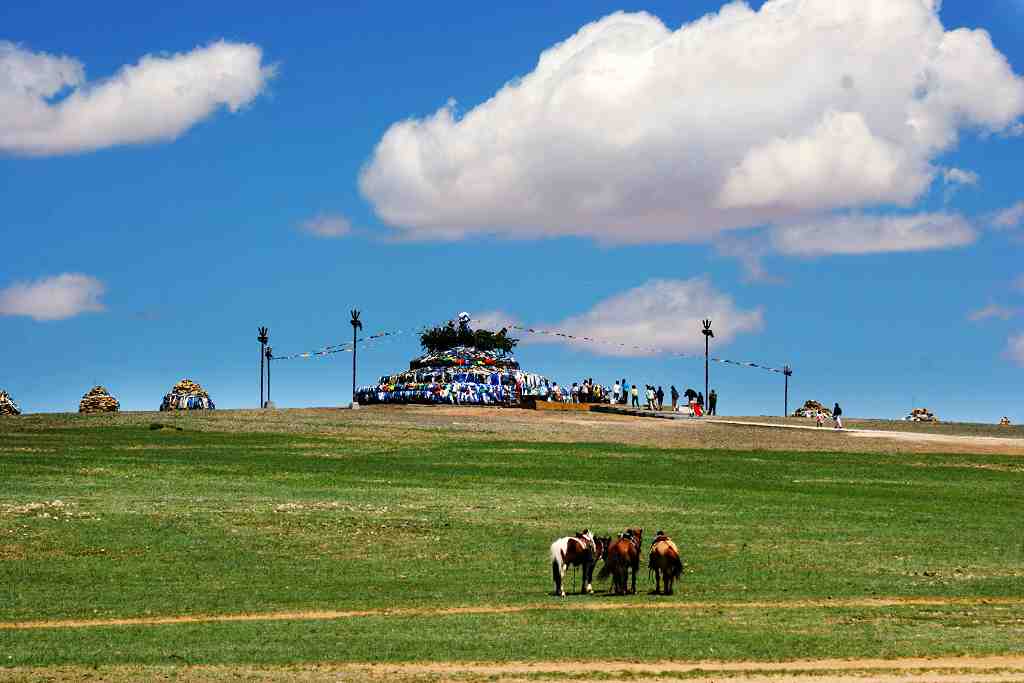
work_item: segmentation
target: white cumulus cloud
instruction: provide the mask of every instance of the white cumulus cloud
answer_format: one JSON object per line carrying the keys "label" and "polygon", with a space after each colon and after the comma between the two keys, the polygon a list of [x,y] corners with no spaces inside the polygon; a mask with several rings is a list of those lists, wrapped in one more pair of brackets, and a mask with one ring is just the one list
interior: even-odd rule
{"label": "white cumulus cloud", "polygon": [[1024,201],[1020,201],[1012,206],[997,212],[992,221],[993,225],[998,229],[1013,229],[1024,223]]}
{"label": "white cumulus cloud", "polygon": [[771,232],[772,245],[781,253],[803,256],[816,256],[832,254],[864,254],[942,249],[963,246],[974,242],[978,235],[965,218],[957,214],[941,213],[924,213],[902,216],[842,215],[775,227]]}
{"label": "white cumulus cloud", "polygon": [[107,289],[103,283],[94,277],[77,273],[67,273],[59,275],[28,282],[18,282],[0,291],[0,315],[27,316],[39,321],[61,320],[84,313],[105,311],[105,307],[100,299]]}
{"label": "white cumulus cloud", "polygon": [[1024,333],[1020,333],[1009,338],[1005,354],[1012,361],[1019,365],[1024,366]]}
{"label": "white cumulus cloud", "polygon": [[762,310],[741,310],[729,295],[716,290],[707,278],[694,278],[687,280],[656,279],[600,301],[587,312],[567,318],[559,322],[538,327],[596,340],[600,343],[543,335],[525,335],[522,343],[557,343],[577,346],[599,354],[617,356],[636,356],[651,355],[650,348],[676,352],[696,352],[704,349],[701,320],[708,318],[712,319],[716,343],[727,343],[739,335],[759,331],[764,325]]}
{"label": "white cumulus cloud", "polygon": [[1018,315],[1019,311],[1018,309],[1008,307],[997,304],[990,304],[981,308],[971,312],[968,316],[968,320],[975,322],[996,318],[1006,321]]}
{"label": "white cumulus cloud", "polygon": [[352,232],[351,222],[344,216],[337,214],[320,214],[301,223],[299,227],[301,231],[314,236],[324,238],[336,238],[346,236]]}
{"label": "white cumulus cloud", "polygon": [[83,64],[71,57],[32,52],[14,43],[0,41],[0,151],[29,155],[53,155],[83,152],[119,145],[172,140],[223,106],[235,113],[262,93],[275,68],[262,64],[262,50],[256,45],[218,41],[182,54],[144,56],[137,64],[124,66],[111,78],[87,83]]}
{"label": "white cumulus cloud", "polygon": [[397,122],[387,130],[360,176],[361,189],[384,221],[415,239],[454,239],[481,232],[517,237],[582,235],[608,242],[704,241],[727,229],[796,221],[837,210],[914,203],[940,172],[933,160],[956,143],[960,130],[1010,131],[1024,113],[1024,84],[984,30],[944,30],[935,0],[768,0],[758,12],[739,1],[673,31],[651,14],[618,12],[590,24],[542,53],[533,71],[504,85],[490,99],[464,112],[452,101],[430,115]]}
{"label": "white cumulus cloud", "polygon": [[943,170],[943,175],[945,183],[950,186],[965,185],[976,186],[980,180],[980,176],[975,172],[957,168],[948,168]]}

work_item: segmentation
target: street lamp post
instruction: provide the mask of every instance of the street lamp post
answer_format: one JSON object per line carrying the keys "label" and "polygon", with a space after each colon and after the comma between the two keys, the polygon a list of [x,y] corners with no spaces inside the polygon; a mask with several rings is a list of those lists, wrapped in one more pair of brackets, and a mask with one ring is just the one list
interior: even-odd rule
{"label": "street lamp post", "polygon": [[357,331],[362,329],[362,323],[360,320],[360,311],[353,309],[351,312],[351,318],[350,323],[353,329],[353,347],[352,351],[353,355],[352,386],[352,401],[351,406],[353,409],[358,408],[358,404],[356,400],[356,389],[357,335]]}
{"label": "street lamp post", "polygon": [[265,353],[266,361],[266,370],[267,386],[265,407],[271,407],[271,385],[270,381],[271,377],[271,362],[273,358],[272,347],[268,346]]}
{"label": "street lamp post", "polygon": [[784,413],[783,417],[788,417],[788,389],[789,377],[792,376],[793,372],[792,368],[787,364],[783,367],[783,373],[785,377],[784,404]]}
{"label": "street lamp post", "polygon": [[269,332],[268,327],[258,327],[258,335],[257,340],[261,343],[260,360],[260,398],[259,407],[264,408],[264,365],[266,353],[266,348],[269,338],[268,334]]}
{"label": "street lamp post", "polygon": [[709,318],[702,321],[703,328],[702,332],[705,337],[705,400],[706,402],[709,395],[709,341],[714,335],[711,327],[712,322]]}

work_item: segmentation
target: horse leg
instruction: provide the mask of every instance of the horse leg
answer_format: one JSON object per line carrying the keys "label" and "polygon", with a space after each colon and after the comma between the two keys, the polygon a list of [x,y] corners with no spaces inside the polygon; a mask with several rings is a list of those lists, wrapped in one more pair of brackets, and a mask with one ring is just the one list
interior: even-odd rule
{"label": "horse leg", "polygon": [[563,587],[564,566],[555,559],[552,563],[552,571],[554,583],[554,595],[561,597],[565,597],[565,593]]}
{"label": "horse leg", "polygon": [[593,593],[592,582],[593,571],[596,563],[584,563],[583,570],[583,576],[584,574],[582,593],[589,594]]}
{"label": "horse leg", "polygon": [[661,573],[659,568],[655,567],[654,572],[656,583],[655,594],[659,594],[661,591]]}
{"label": "horse leg", "polygon": [[673,595],[673,587],[672,589],[674,579],[671,574],[671,569],[665,573],[665,595]]}

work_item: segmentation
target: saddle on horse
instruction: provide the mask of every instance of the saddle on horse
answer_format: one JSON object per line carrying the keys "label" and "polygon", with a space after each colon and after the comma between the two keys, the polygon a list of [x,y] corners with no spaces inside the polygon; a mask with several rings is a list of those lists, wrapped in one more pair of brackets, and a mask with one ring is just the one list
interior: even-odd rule
{"label": "saddle on horse", "polygon": [[666,543],[674,550],[678,551],[677,547],[670,537],[663,532],[659,530],[656,534],[655,538],[652,540],[651,547],[652,551],[659,543]]}

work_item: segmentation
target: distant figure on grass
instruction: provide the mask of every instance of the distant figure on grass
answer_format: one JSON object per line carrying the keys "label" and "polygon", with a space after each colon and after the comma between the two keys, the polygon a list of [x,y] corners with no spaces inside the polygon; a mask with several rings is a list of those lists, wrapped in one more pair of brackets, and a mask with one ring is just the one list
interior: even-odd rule
{"label": "distant figure on grass", "polygon": [[636,577],[639,566],[640,556],[640,549],[642,542],[642,528],[627,528],[616,540],[611,542],[602,569],[599,573],[598,578],[603,580],[611,576],[613,580],[613,592],[617,595],[624,595],[628,593],[629,573],[632,569],[632,594],[636,592]]}
{"label": "distant figure on grass", "polygon": [[709,394],[708,399],[708,404],[707,415],[717,415],[717,395],[716,390],[712,389]]}
{"label": "distant figure on grass", "polygon": [[671,405],[673,411],[676,411],[678,407],[678,400],[680,395],[678,391],[674,385],[670,386]]}
{"label": "distant figure on grass", "polygon": [[596,540],[588,528],[572,536],[559,538],[550,545],[550,554],[554,587],[554,595],[565,597],[564,582],[567,566],[578,566],[582,567],[583,578],[581,588],[581,593],[592,593],[593,572],[597,559],[602,558],[607,549],[610,537]]}
{"label": "distant figure on grass", "polygon": [[639,392],[637,387],[634,383],[631,388],[631,403],[632,407],[639,409]]}
{"label": "distant figure on grass", "polygon": [[661,411],[663,409],[664,397],[665,396],[663,388],[659,385],[656,392],[657,406],[657,410]]}
{"label": "distant figure on grass", "polygon": [[835,429],[841,429],[843,428],[841,416],[842,414],[842,410],[838,402],[836,402],[833,409],[832,413],[834,421],[834,425]]}
{"label": "distant figure on grass", "polygon": [[684,567],[683,562],[679,554],[678,549],[674,543],[664,532],[659,530],[653,540],[649,557],[649,572],[654,574],[656,585],[654,593],[661,593],[661,583],[664,579],[664,595],[673,595],[673,582],[682,576]]}

